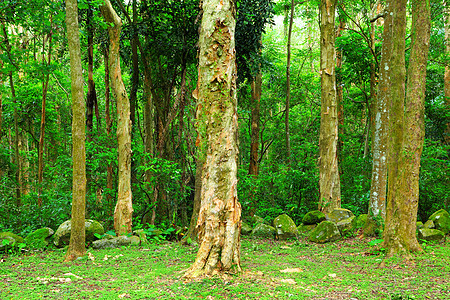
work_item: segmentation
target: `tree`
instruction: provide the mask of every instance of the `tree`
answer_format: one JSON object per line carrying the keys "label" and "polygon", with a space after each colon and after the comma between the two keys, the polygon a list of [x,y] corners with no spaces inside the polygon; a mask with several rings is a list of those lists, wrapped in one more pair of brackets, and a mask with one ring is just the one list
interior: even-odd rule
{"label": "tree", "polygon": [[336,0],[322,0],[320,4],[320,9],[321,19],[320,28],[321,62],[320,66],[321,80],[321,117],[319,146],[320,150],[319,165],[320,178],[319,181],[320,188],[319,209],[323,211],[328,212],[340,207],[341,203],[340,178],[339,174],[337,153],[338,131],[338,122],[336,92],[335,63],[336,56],[335,51],[335,16]]}
{"label": "tree", "polygon": [[[444,25],[445,29],[445,43],[446,47],[445,51],[448,60],[450,53],[450,1],[446,0],[444,2],[445,11],[444,9],[444,16],[445,20]],[[449,110],[450,108],[450,65],[447,59],[444,76],[444,90],[445,104]],[[450,146],[450,119],[446,123],[445,138],[445,143]],[[450,154],[450,149],[449,152]]]}
{"label": "tree", "polygon": [[116,13],[109,0],[105,0],[105,2],[101,7],[101,11],[106,22],[112,25],[108,29],[110,39],[109,60],[109,68],[111,79],[111,83],[117,104],[118,123],[117,128],[118,152],[119,183],[118,190],[118,198],[114,214],[114,227],[117,235],[123,235],[131,232],[132,218],[133,209],[132,204],[131,175],[131,132],[130,109],[130,104],[121,75],[119,48],[120,44],[120,36],[122,21]]}
{"label": "tree", "polygon": [[240,241],[241,207],[237,197],[237,108],[236,85],[235,44],[235,0],[204,0],[201,5],[203,12],[199,41],[199,60],[197,89],[194,94],[198,100],[199,107],[197,115],[201,146],[205,149],[206,157],[202,174],[201,206],[197,226],[199,230],[200,247],[195,261],[183,276],[187,278],[197,277],[206,274],[210,274],[231,269],[234,264],[240,271]]}
{"label": "tree", "polygon": [[387,255],[391,256],[397,253],[403,254],[412,251],[423,251],[416,238],[416,226],[419,190],[419,180],[420,162],[424,140],[424,107],[426,72],[430,33],[430,0],[416,0],[412,2],[412,11],[413,17],[411,38],[412,44],[408,70],[408,79],[406,93],[407,108],[404,107],[405,97],[405,56],[406,0],[401,1],[395,1],[393,13],[393,19],[394,29],[392,38],[393,42],[391,81],[391,102],[389,119],[390,131],[388,167],[388,194],[386,214],[386,224],[384,234],[384,246],[387,250]]}
{"label": "tree", "polygon": [[371,180],[371,186],[369,202],[369,209],[368,213],[370,226],[366,226],[365,233],[369,235],[374,234],[373,229],[379,225],[384,222],[386,209],[387,163],[388,124],[389,107],[390,97],[390,72],[392,68],[391,64],[393,24],[392,25],[393,18],[391,14],[393,7],[392,1],[388,0],[385,5],[384,19],[383,40],[380,65],[378,91],[376,101],[374,108],[374,128],[372,145],[373,145],[372,175]]}
{"label": "tree", "polygon": [[78,8],[76,0],[66,0],[66,7],[67,40],[69,45],[71,74],[72,100],[72,111],[73,115],[72,128],[72,141],[73,145],[72,150],[73,164],[72,205],[71,233],[68,251],[65,257],[65,261],[72,261],[86,254],[85,243],[85,207],[86,185],[86,170],[85,166],[86,162],[85,137],[85,108],[83,92],[83,79],[81,63],[81,55],[79,34],[78,27]]}

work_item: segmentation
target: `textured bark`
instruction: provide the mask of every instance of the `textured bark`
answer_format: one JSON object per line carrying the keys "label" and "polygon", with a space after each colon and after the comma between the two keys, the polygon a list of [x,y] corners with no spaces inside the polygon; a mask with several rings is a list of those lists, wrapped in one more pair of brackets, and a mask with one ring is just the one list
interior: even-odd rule
{"label": "textured bark", "polygon": [[86,183],[86,174],[85,165],[86,161],[85,142],[85,107],[83,91],[83,80],[81,62],[81,55],[78,24],[78,9],[76,0],[66,0],[66,12],[67,38],[69,46],[71,75],[71,84],[72,106],[73,119],[72,124],[72,138],[73,148],[72,152],[73,160],[73,198],[72,203],[71,234],[68,251],[65,257],[65,261],[72,261],[86,254],[85,243],[85,205]]}
{"label": "textured bark", "polygon": [[290,135],[289,124],[290,102],[291,95],[290,92],[290,74],[291,52],[291,45],[292,31],[294,14],[295,2],[294,0],[291,1],[291,6],[289,24],[288,36],[287,45],[287,54],[286,77],[286,91],[285,114],[285,134],[286,150],[288,167],[290,168],[291,162],[291,154]]}
{"label": "textured bark", "polygon": [[[41,197],[43,180],[44,164],[44,160],[43,156],[44,156],[45,131],[46,109],[46,101],[48,88],[49,78],[50,73],[48,71],[43,80],[43,92],[42,96],[41,117],[40,137],[39,141],[38,158],[38,207],[42,206],[42,199]],[[51,30],[47,37],[49,42],[48,59],[47,63],[45,60],[45,43],[46,37],[43,38],[43,55],[42,60],[43,64],[47,64],[48,67],[51,63],[52,41],[52,32]],[[52,21],[51,24],[52,27]]]}
{"label": "textured bark", "polygon": [[408,72],[408,84],[406,92],[407,105],[405,111],[403,104],[405,100],[404,91],[405,79],[404,74],[404,57],[406,18],[406,0],[395,2],[394,18],[393,49],[393,63],[391,75],[391,102],[390,121],[391,137],[389,147],[389,154],[388,197],[386,215],[386,225],[384,233],[384,246],[387,250],[387,255],[391,256],[398,253],[403,254],[413,251],[422,251],[416,237],[416,228],[419,188],[420,159],[423,147],[424,137],[424,108],[426,73],[426,66],[428,55],[430,31],[430,0],[413,0],[412,44]]}
{"label": "textured bark", "polygon": [[200,138],[200,149],[205,149],[206,156],[202,174],[201,204],[197,226],[201,243],[195,262],[185,273],[184,277],[189,278],[230,270],[234,264],[240,271],[240,239],[241,207],[237,197],[237,161],[238,157],[237,136],[237,107],[236,84],[235,43],[235,1],[225,0],[203,0],[202,5],[203,13],[199,41],[200,53],[199,51],[198,84],[194,95],[197,99],[200,107],[197,111],[198,127]]}
{"label": "textured bark", "polygon": [[[344,118],[343,95],[343,83],[336,79],[336,99],[338,118],[338,130],[343,136],[344,126]],[[344,143],[343,145],[343,140],[338,138],[337,149],[338,165],[340,165],[342,160],[342,154]],[[338,28],[336,33],[336,37],[340,37],[342,35],[342,31],[345,30],[345,23],[344,18],[340,18]],[[339,69],[342,67],[342,54],[340,49],[336,49],[336,68]],[[342,175],[342,171],[341,169],[340,175]],[[342,9],[346,9],[343,6]]]}
{"label": "textured bark", "polygon": [[320,176],[319,183],[320,189],[319,208],[321,211],[328,212],[340,207],[341,203],[340,178],[338,166],[337,150],[338,134],[338,122],[336,92],[335,63],[336,56],[335,53],[335,14],[336,0],[322,0],[320,6],[321,21],[320,25],[321,67],[321,117],[319,147],[320,151],[319,164],[319,170]]}
{"label": "textured bark", "polygon": [[[108,137],[110,137],[112,129],[112,120],[110,114],[110,82],[109,65],[108,60],[109,62],[109,51],[107,47],[104,51],[105,76],[104,80],[105,86],[105,114],[106,132]],[[112,162],[107,165],[107,178],[106,193],[107,203],[109,204],[113,202],[112,191],[113,193],[113,164]]]}
{"label": "textured bark", "polygon": [[101,11],[106,22],[113,24],[108,29],[110,39],[109,60],[109,65],[112,88],[117,104],[118,123],[117,128],[118,152],[118,175],[119,179],[118,190],[118,198],[114,213],[114,227],[117,235],[123,235],[131,232],[132,218],[133,209],[132,204],[131,177],[131,132],[130,109],[130,104],[121,75],[119,48],[120,42],[120,36],[122,21],[116,13],[108,0],[105,0],[101,7]]}
{"label": "textured bark", "polygon": [[[392,49],[393,19],[391,13],[393,9],[393,0],[387,0],[385,8],[386,13],[384,18],[383,41],[381,52],[381,59],[380,63],[378,91],[373,113],[375,117],[374,119],[373,138],[372,144],[373,150],[371,185],[368,214],[370,219],[380,224],[384,222],[386,210],[387,162],[388,128],[390,95],[390,73],[392,69],[391,64]],[[371,231],[366,233],[372,235]]]}

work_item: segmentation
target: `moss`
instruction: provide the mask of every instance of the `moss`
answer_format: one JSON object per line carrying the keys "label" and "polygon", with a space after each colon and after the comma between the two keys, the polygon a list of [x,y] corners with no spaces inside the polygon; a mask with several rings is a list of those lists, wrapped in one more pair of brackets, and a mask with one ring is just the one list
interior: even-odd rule
{"label": "moss", "polygon": [[357,228],[363,228],[366,223],[367,223],[368,215],[369,214],[362,214],[357,217]]}
{"label": "moss", "polygon": [[445,210],[441,209],[430,216],[429,220],[433,221],[436,229],[440,230],[446,234],[450,232],[450,217],[449,213]]}
{"label": "moss", "polygon": [[296,226],[294,222],[288,215],[284,214],[283,214],[274,219],[273,224],[277,231],[278,236],[282,239],[285,239],[290,237],[294,237],[298,235],[298,231]]}
{"label": "moss", "polygon": [[27,246],[32,249],[42,249],[47,247],[49,243],[49,238],[53,235],[54,231],[50,228],[46,227],[38,229],[37,230],[29,234],[25,239]]}
{"label": "moss", "polygon": [[314,229],[310,232],[309,236],[309,240],[313,242],[320,243],[332,242],[338,240],[341,236],[336,224],[330,221],[323,221]]}
{"label": "moss", "polygon": [[304,217],[303,216],[302,223],[306,225],[310,225],[317,224],[325,220],[325,214],[322,212],[318,210],[314,210],[316,211],[312,211],[308,212]]}
{"label": "moss", "polygon": [[[23,238],[11,232],[1,232],[0,235],[0,251],[10,248],[11,246],[15,246],[19,244],[19,243],[23,243],[25,242]],[[9,241],[7,245],[5,244],[3,244],[3,240],[7,240]]]}

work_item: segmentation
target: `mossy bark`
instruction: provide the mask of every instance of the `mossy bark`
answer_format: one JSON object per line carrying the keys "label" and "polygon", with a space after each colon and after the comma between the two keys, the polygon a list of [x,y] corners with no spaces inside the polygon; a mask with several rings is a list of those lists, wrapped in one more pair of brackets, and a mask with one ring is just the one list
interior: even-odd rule
{"label": "mossy bark", "polygon": [[419,188],[419,176],[420,160],[424,139],[424,106],[426,74],[426,66],[428,54],[430,31],[430,5],[429,0],[422,1],[418,0],[413,1],[412,45],[408,71],[408,84],[406,92],[407,106],[404,110],[405,92],[405,61],[404,57],[406,20],[406,0],[396,1],[394,8],[393,61],[391,76],[392,85],[391,90],[392,103],[390,114],[390,120],[391,138],[389,146],[389,165],[388,198],[386,216],[386,227],[384,233],[384,246],[388,251],[387,255],[391,256],[398,253],[402,254],[412,251],[422,251],[416,237],[416,228]]}
{"label": "mossy bark", "polygon": [[236,12],[235,1],[227,0],[205,0],[201,3],[203,12],[199,41],[200,52],[199,53],[198,82],[194,97],[198,98],[199,112],[197,116],[200,152],[206,154],[202,175],[201,205],[197,225],[199,232],[200,247],[195,261],[185,274],[185,279],[230,270],[234,265],[240,271],[240,237],[241,207],[237,197],[237,161],[238,157],[237,136],[237,107],[236,84],[235,43],[235,16]]}
{"label": "mossy bark", "polygon": [[335,70],[335,62],[336,58],[335,47],[335,16],[336,0],[322,0],[320,6],[321,23],[320,28],[321,64],[320,68],[321,76],[321,117],[319,146],[320,150],[319,165],[319,171],[320,175],[319,184],[320,188],[319,205],[319,210],[325,212],[329,212],[336,208],[340,208],[341,202],[340,179],[338,167],[337,147],[338,137],[338,123]]}
{"label": "mossy bark", "polygon": [[118,198],[114,213],[114,227],[117,235],[121,235],[131,233],[132,217],[133,210],[132,203],[131,178],[131,132],[130,109],[130,104],[121,75],[119,48],[120,44],[120,35],[122,22],[111,5],[110,0],[104,0],[105,2],[101,7],[101,11],[106,22],[113,25],[108,28],[110,40],[109,57],[109,65],[112,89],[117,103],[118,122],[117,127],[118,153],[118,175],[119,179],[118,190]]}
{"label": "mossy bark", "polygon": [[72,219],[71,217],[72,228],[68,251],[65,257],[65,261],[72,261],[86,253],[85,244],[85,206],[86,184],[86,173],[85,164],[86,160],[85,141],[85,108],[83,86],[83,80],[81,62],[81,57],[78,22],[78,9],[76,0],[66,0],[66,13],[67,35],[69,47],[71,75],[72,111],[73,116],[72,127],[72,139],[73,147],[72,154],[73,160]]}

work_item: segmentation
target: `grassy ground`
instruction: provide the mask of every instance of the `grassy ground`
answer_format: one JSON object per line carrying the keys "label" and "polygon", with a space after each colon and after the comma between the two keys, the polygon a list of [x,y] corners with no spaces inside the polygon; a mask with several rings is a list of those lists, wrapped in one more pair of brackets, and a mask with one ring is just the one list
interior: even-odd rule
{"label": "grassy ground", "polygon": [[175,243],[149,244],[141,247],[104,250],[89,250],[87,256],[73,263],[62,263],[65,249],[6,256],[0,259],[0,299],[188,299],[373,299],[450,299],[450,241],[443,245],[426,245],[424,254],[415,255],[409,262],[395,257],[385,261],[385,268],[378,267],[385,257],[368,244],[369,240],[357,238],[319,246],[305,241],[286,242],[243,239],[241,252],[243,272],[189,282],[179,278],[194,260],[198,248],[181,246]]}

